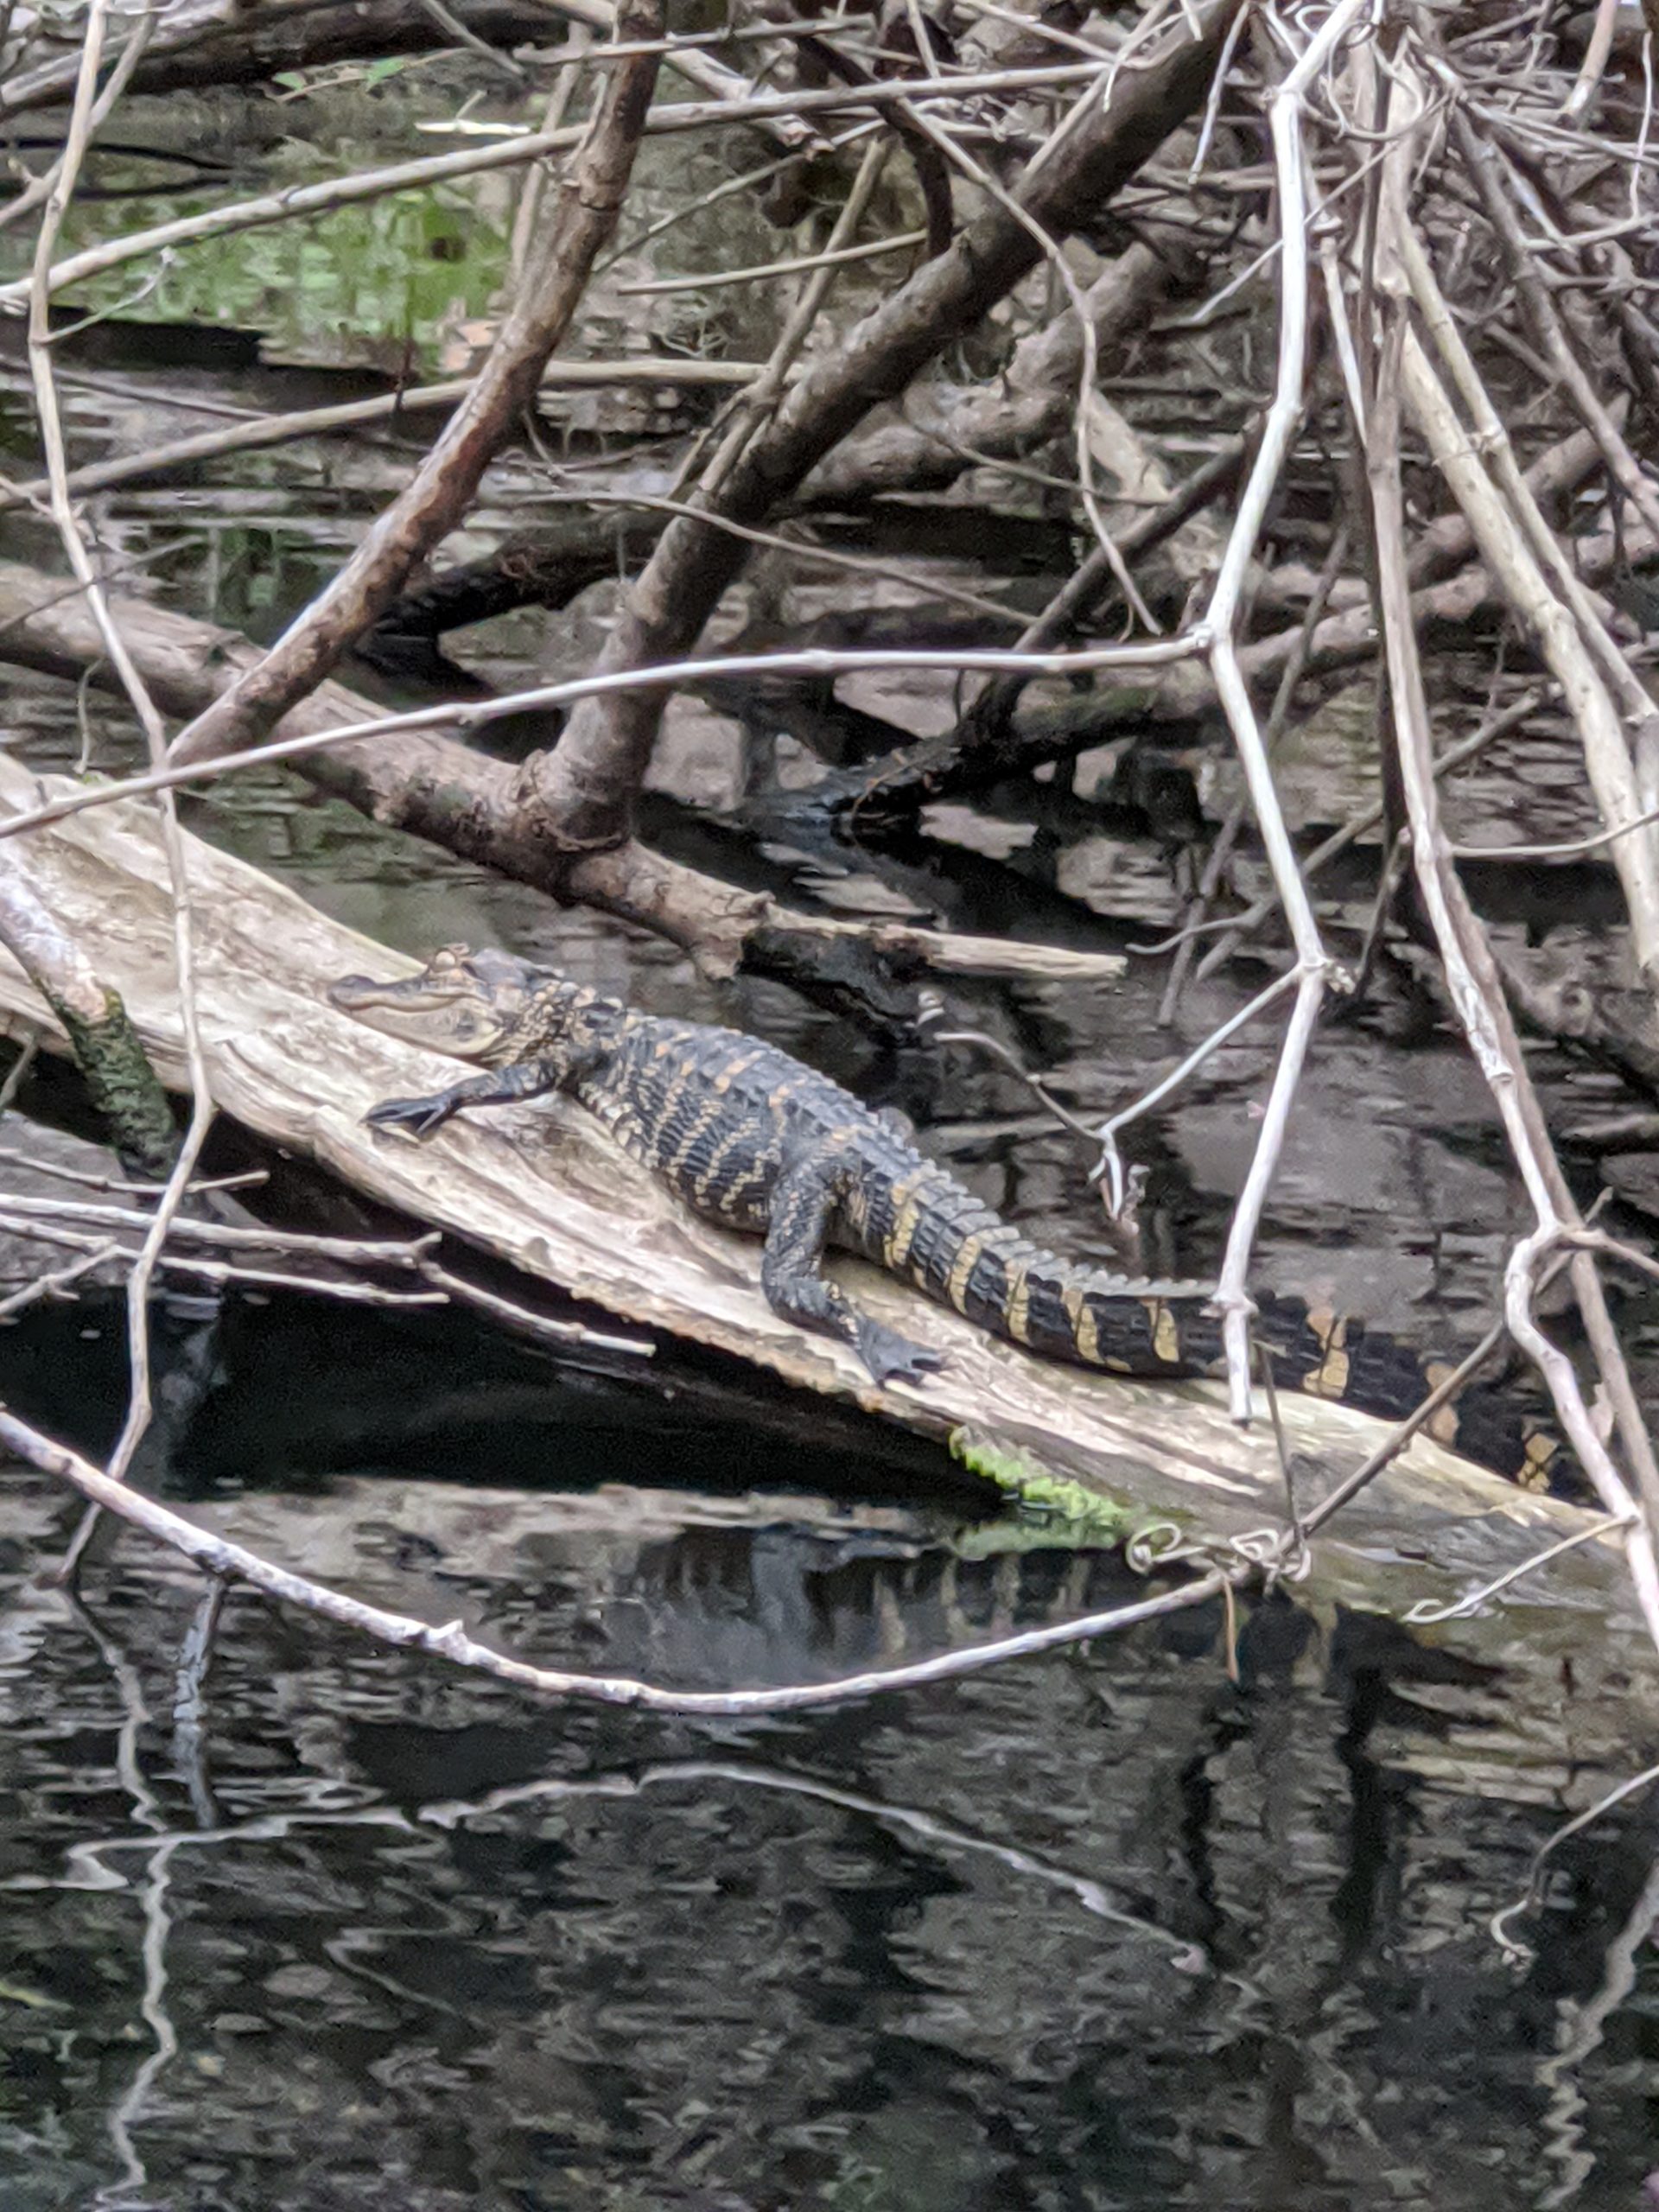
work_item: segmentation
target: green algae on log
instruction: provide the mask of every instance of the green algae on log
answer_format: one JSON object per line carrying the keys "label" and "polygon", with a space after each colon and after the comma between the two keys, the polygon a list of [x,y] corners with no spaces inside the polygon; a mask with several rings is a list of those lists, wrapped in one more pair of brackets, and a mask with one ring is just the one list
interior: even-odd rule
{"label": "green algae on log", "polygon": [[963,1426],[951,1430],[948,1441],[952,1456],[972,1472],[995,1484],[1008,1500],[1029,1514],[1041,1516],[1052,1525],[1055,1538],[1071,1543],[1117,1546],[1129,1535],[1141,1516],[1134,1509],[1077,1479],[1053,1472],[1023,1451],[1007,1449]]}
{"label": "green algae on log", "polygon": [[105,1014],[97,1020],[87,1020],[44,986],[41,993],[62,1024],[93,1104],[105,1123],[111,1145],[124,1166],[149,1180],[165,1181],[177,1158],[181,1138],[167,1093],[155,1072],[119,993],[105,987]]}

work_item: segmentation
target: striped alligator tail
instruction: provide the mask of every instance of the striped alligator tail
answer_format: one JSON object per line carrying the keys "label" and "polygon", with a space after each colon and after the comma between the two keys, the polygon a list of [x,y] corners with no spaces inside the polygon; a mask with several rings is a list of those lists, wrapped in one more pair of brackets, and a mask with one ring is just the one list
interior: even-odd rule
{"label": "striped alligator tail", "polygon": [[[1209,1308],[1210,1287],[1192,1282],[1138,1282],[1065,1261],[1028,1242],[985,1208],[959,1211],[950,1228],[911,1254],[908,1271],[919,1287],[987,1331],[1044,1357],[1122,1376],[1157,1378],[1224,1375],[1225,1369],[1220,1318]],[[1399,1420],[1414,1412],[1450,1372],[1452,1363],[1423,1358],[1397,1339],[1358,1320],[1291,1297],[1263,1295],[1252,1334],[1268,1356],[1276,1388],[1342,1402],[1384,1419]],[[1530,1488],[1547,1488],[1566,1459],[1558,1440],[1506,1384],[1469,1385],[1431,1417],[1425,1428],[1435,1440]]]}

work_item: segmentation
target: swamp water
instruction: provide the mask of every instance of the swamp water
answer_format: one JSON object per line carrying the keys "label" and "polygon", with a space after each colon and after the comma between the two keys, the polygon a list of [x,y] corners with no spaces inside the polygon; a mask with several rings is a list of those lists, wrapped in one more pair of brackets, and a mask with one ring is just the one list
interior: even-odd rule
{"label": "swamp water", "polygon": [[[534,2212],[537,2208],[1001,2208],[1639,2206],[1653,2154],[1655,1816],[1640,1796],[1553,1853],[1536,1906],[1510,1922],[1532,1955],[1510,1962],[1487,1923],[1525,1894],[1534,1852],[1636,1761],[1599,1694],[1513,1643],[1500,1666],[1424,1649],[1384,1621],[1267,1602],[1243,1619],[1238,1685],[1225,1678],[1218,1608],[973,1679],[767,1722],[690,1724],[580,1706],[558,1710],[238,1595],[221,1616],[205,1682],[187,1662],[201,1586],[176,1563],[124,1534],[90,1573],[84,1611],[44,1585],[78,1513],[43,1477],[8,1471],[0,1557],[0,2170],[7,2212]],[[465,1331],[296,1305],[226,1333],[224,1371],[175,1456],[188,1510],[300,1569],[544,1661],[699,1688],[836,1677],[1142,1593],[1115,1554],[1035,1548],[852,1454],[733,1429],[639,1390],[498,1357],[467,1406]],[[60,1317],[10,1358],[35,1411],[68,1429]],[[94,1438],[114,1398],[82,1406]],[[98,1383],[101,1338],[75,1372]]]}
{"label": "swamp water", "polygon": [[[1637,1725],[1515,1630],[1489,1666],[1423,1648],[1389,1624],[1268,1604],[1246,1621],[1239,1686],[1226,1680],[1219,1616],[1195,1614],[986,1677],[770,1723],[698,1726],[531,1701],[237,1597],[219,1624],[205,1684],[179,1679],[200,1586],[132,1538],[92,1573],[84,1615],[42,1585],[78,1515],[42,1478],[8,1471],[0,1557],[0,2203],[28,2212],[540,2212],[540,2208],[1001,2208],[1637,2206],[1658,2159],[1652,2098],[1659,1814],[1639,1795],[1554,1853],[1516,1964],[1489,1932],[1562,1821],[1654,1755]],[[970,1526],[949,1463],[817,1408],[757,1420],[616,1379],[564,1375],[468,1331],[278,1306],[247,1311],[172,1470],[197,1511],[296,1567],[544,1661],[697,1688],[829,1678],[1144,1593],[1118,1561]],[[192,806],[193,825],[284,874],[341,918],[411,950],[459,938],[511,944],[658,1008],[741,1021],[909,1112],[984,1195],[1052,1243],[1108,1255],[1077,1149],[995,1065],[917,1045],[886,1050],[765,984],[717,997],[675,955],[405,846],[273,780]],[[1336,1032],[1316,1059],[1262,1248],[1264,1283],[1329,1282],[1341,1298],[1422,1341],[1472,1334],[1516,1216],[1503,1153],[1478,1076],[1453,1045]],[[1235,1039],[1145,1137],[1156,1265],[1202,1268],[1222,1234],[1273,1044],[1266,1031]],[[1194,995],[1173,1040],[1151,1021],[1159,982],[1134,969],[1121,990],[987,992],[982,1016],[1096,1109],[1211,1025],[1221,996]],[[96,1449],[118,1402],[115,1314],[88,1304],[0,1334],[5,1395]],[[17,680],[9,716],[29,760],[60,767],[81,741],[63,691]],[[1071,939],[1114,950],[1139,928],[1071,907]],[[1544,1072],[1591,1108],[1610,1086],[1557,1065]]]}

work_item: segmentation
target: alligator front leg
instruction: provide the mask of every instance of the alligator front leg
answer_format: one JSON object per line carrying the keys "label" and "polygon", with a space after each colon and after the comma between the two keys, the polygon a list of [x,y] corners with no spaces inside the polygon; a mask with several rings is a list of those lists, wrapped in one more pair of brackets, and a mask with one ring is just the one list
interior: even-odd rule
{"label": "alligator front leg", "polygon": [[780,1317],[854,1347],[878,1383],[892,1380],[918,1381],[944,1364],[944,1358],[857,1312],[842,1291],[821,1274],[822,1260],[830,1224],[842,1190],[844,1169],[830,1158],[810,1154],[787,1167],[774,1190],[762,1266],[762,1286],[769,1305]]}
{"label": "alligator front leg", "polygon": [[566,1079],[565,1071],[550,1062],[540,1059],[515,1064],[461,1082],[447,1090],[423,1096],[389,1099],[372,1108],[363,1119],[376,1128],[403,1128],[419,1141],[430,1136],[444,1122],[466,1107],[515,1102],[561,1088]]}

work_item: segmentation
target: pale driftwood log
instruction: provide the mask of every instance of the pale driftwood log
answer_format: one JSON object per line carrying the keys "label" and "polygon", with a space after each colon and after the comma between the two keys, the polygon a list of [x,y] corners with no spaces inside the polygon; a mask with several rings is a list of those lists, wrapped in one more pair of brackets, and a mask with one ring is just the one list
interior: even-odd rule
{"label": "pale driftwood log", "polygon": [[[204,1050],[217,1103],[259,1135],[312,1155],[360,1189],[620,1316],[732,1354],[936,1437],[964,1429],[1147,1515],[1166,1515],[1221,1539],[1282,1519],[1283,1491],[1269,1423],[1237,1429],[1212,1385],[1149,1385],[1084,1376],[1001,1345],[871,1270],[836,1262],[870,1311],[945,1351],[949,1367],[923,1388],[877,1388],[849,1355],[778,1319],[760,1295],[758,1244],[696,1222],[613,1147],[579,1109],[552,1100],[460,1120],[424,1147],[365,1131],[360,1116],[378,1098],[434,1087],[454,1068],[345,1020],[323,1003],[325,984],[351,969],[391,973],[411,963],[321,916],[287,887],[192,837],[187,841],[199,956],[198,1006]],[[1421,1441],[1319,1541],[1316,1573],[1322,1594],[1401,1604],[1496,1573],[1590,1522],[1576,1509],[1521,1491]],[[185,1079],[165,862],[150,817],[127,801],[62,819],[23,841],[62,925],[118,988],[164,1080]],[[1280,1406],[1292,1449],[1344,1464],[1380,1441],[1383,1424],[1344,1408],[1287,1396]],[[1617,1566],[1599,1541],[1548,1570],[1548,1589],[1604,1614],[1625,1609]],[[9,959],[0,965],[0,1029],[54,1039],[44,1004]],[[20,812],[41,795],[41,780],[0,757],[0,812]],[[1392,1567],[1402,1528],[1430,1554]]]}

